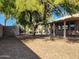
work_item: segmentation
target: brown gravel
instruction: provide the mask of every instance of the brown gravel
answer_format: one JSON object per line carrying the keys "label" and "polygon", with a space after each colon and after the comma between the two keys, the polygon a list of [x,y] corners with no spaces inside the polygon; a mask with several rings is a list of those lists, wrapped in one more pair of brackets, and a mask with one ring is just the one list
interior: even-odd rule
{"label": "brown gravel", "polygon": [[26,41],[28,40],[22,40],[22,42],[35,52],[41,59],[79,59],[79,43],[69,43],[68,41],[68,43],[64,40],[55,40],[55,41],[40,39],[35,39],[37,40],[32,40]]}

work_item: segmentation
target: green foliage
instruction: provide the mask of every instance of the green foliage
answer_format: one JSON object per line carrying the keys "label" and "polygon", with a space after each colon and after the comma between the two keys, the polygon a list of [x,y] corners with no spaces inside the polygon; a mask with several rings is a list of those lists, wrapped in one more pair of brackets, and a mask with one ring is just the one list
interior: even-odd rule
{"label": "green foliage", "polygon": [[13,13],[14,11],[15,5],[14,4],[15,0],[3,0],[1,1],[2,5],[2,8],[0,9],[2,13],[3,12],[5,15],[9,15]]}
{"label": "green foliage", "polygon": [[6,20],[5,18],[5,23],[4,23],[6,26],[6,21],[10,16],[11,15],[16,11],[14,11],[15,7],[15,3],[14,5],[15,1],[16,0],[0,0],[0,12],[2,12],[5,16]]}
{"label": "green foliage", "polygon": [[32,12],[27,10],[22,12],[21,13],[19,16],[18,20],[19,24],[21,24],[25,29],[27,25],[29,28],[33,28],[31,27],[35,26],[39,24],[40,21],[41,23],[40,14],[39,15],[38,11],[34,11]]}
{"label": "green foliage", "polygon": [[63,8],[71,15],[78,12],[79,10],[79,0],[72,0],[74,1],[70,0],[64,0],[61,5],[62,5]]}
{"label": "green foliage", "polygon": [[[36,27],[36,26],[40,21],[40,17],[41,19],[40,14],[42,17],[43,13],[43,8],[45,7],[41,4],[40,4],[38,0],[16,0],[16,5],[17,15],[16,13],[17,16],[19,21],[18,21],[23,27],[30,26],[28,27],[34,29],[31,27]],[[25,12],[26,13],[22,16],[23,13],[21,12]],[[20,17],[18,17],[18,16],[19,16]]]}
{"label": "green foliage", "polygon": [[25,27],[27,23],[25,19],[25,12],[21,12],[21,14],[19,16],[19,20],[18,20],[21,25],[25,28]]}
{"label": "green foliage", "polygon": [[29,10],[33,11],[36,10],[41,13],[42,13],[43,9],[43,5],[38,2],[38,0],[16,0],[16,9],[20,12],[24,11],[25,10]]}
{"label": "green foliage", "polygon": [[31,26],[32,24],[36,24],[41,22],[39,21],[46,23],[47,23],[48,19],[51,17],[52,13],[52,9],[56,8],[54,9],[56,9],[58,15],[60,15],[62,12],[59,8],[58,6],[60,5],[70,14],[71,14],[75,13],[79,11],[79,0],[72,0],[74,1],[70,0],[0,0],[0,10],[6,17],[6,19],[9,18],[10,15],[14,16],[20,24],[24,26],[25,27],[27,25]]}
{"label": "green foliage", "polygon": [[2,2],[4,0],[0,0],[0,12],[2,8],[3,7]]}
{"label": "green foliage", "polygon": [[38,23],[42,21],[41,18],[40,13],[39,15],[38,11],[34,11],[32,12],[33,22],[34,24]]}

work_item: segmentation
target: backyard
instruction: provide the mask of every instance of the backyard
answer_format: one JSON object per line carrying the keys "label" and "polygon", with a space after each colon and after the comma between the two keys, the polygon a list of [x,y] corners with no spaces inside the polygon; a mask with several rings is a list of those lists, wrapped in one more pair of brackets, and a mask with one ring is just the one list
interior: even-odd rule
{"label": "backyard", "polygon": [[0,59],[79,59],[79,0],[0,0]]}
{"label": "backyard", "polygon": [[31,49],[33,50],[31,51],[33,51],[42,59],[79,59],[79,43],[77,42],[73,42],[66,40],[62,39],[56,40],[47,40],[47,38],[39,38],[35,39],[34,40],[32,39],[28,39],[30,40],[26,39],[21,41],[26,45]]}

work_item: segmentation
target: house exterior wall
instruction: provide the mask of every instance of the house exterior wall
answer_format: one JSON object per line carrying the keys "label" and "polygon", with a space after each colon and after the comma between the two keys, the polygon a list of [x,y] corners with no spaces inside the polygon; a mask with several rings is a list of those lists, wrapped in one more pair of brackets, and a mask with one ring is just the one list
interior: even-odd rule
{"label": "house exterior wall", "polygon": [[4,35],[7,36],[14,36],[19,35],[19,27],[17,26],[5,26],[4,29]]}
{"label": "house exterior wall", "polygon": [[3,27],[4,26],[0,25],[0,39],[3,35]]}
{"label": "house exterior wall", "polygon": [[79,32],[79,21],[76,21],[76,30],[78,30]]}

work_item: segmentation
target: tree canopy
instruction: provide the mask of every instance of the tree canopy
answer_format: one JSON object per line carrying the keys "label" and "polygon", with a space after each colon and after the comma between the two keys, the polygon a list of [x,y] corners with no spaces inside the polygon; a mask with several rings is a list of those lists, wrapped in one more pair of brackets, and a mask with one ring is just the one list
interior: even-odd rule
{"label": "tree canopy", "polygon": [[4,14],[5,16],[5,21],[4,25],[6,26],[6,21],[10,16],[11,15],[16,11],[14,11],[15,9],[15,0],[0,0],[0,12]]}
{"label": "tree canopy", "polygon": [[[47,23],[48,18],[47,20],[47,18],[51,17],[53,11],[51,10],[55,9],[55,10],[59,16],[62,12],[62,9],[61,11],[59,7],[61,6],[63,9],[64,7],[64,9],[67,13],[73,15],[71,14],[79,12],[79,0],[72,0],[74,1],[70,0],[0,0],[0,12],[2,12],[5,16],[7,20],[7,17],[8,19],[10,15],[14,16],[18,22],[19,23],[25,27],[26,27],[26,25],[30,26],[30,28],[33,24],[34,26],[32,27],[37,27],[37,24],[41,22],[40,21],[44,23]],[[6,24],[6,20],[5,21],[5,26]]]}

